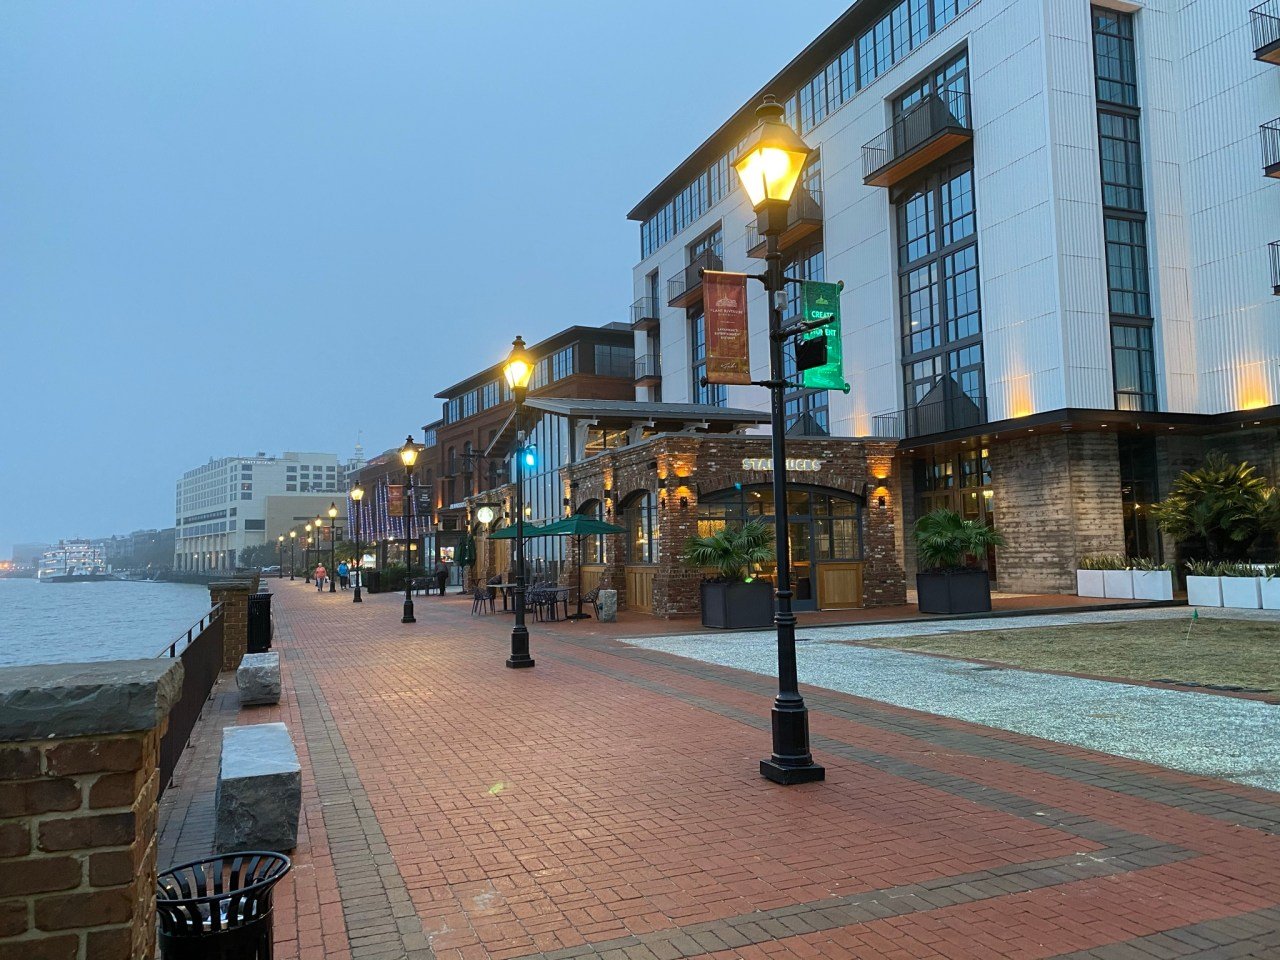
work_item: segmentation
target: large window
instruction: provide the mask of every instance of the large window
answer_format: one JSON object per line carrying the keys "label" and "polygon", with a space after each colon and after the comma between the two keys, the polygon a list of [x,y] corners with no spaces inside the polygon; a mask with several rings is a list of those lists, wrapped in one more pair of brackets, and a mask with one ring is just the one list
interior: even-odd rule
{"label": "large window", "polygon": [[631,347],[601,344],[596,344],[594,348],[595,372],[596,376],[617,377],[624,377],[630,380],[634,375],[634,349]]}
{"label": "large window", "polygon": [[658,562],[657,537],[657,509],[652,491],[642,491],[631,496],[622,504],[623,524],[626,530],[626,562],[632,564],[653,564]]}
{"label": "large window", "polygon": [[725,385],[712,383],[703,385],[702,378],[706,376],[707,363],[706,348],[706,331],[705,316],[701,303],[690,310],[689,324],[690,335],[692,391],[693,402],[724,407],[727,403],[727,389]]}
{"label": "large window", "polygon": [[1155,409],[1155,375],[1151,328],[1147,326],[1112,325],[1112,335],[1116,407],[1121,410],[1143,411]]}

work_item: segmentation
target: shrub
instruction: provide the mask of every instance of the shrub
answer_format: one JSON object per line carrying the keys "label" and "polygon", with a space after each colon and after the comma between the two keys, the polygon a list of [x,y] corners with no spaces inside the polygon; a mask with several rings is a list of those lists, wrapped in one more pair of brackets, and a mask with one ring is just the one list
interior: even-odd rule
{"label": "shrub", "polygon": [[726,526],[710,536],[697,536],[689,538],[682,560],[686,565],[698,568],[713,567],[718,571],[718,579],[725,581],[743,581],[749,571],[773,558],[774,533],[768,524],[761,520],[755,520],[738,526]]}
{"label": "shrub", "polygon": [[977,559],[985,555],[988,549],[1005,545],[1005,538],[995,529],[977,521],[965,520],[955,511],[938,509],[918,519],[913,532],[921,571],[942,571],[977,565]]}
{"label": "shrub", "polygon": [[1266,534],[1274,534],[1280,522],[1280,497],[1248,463],[1229,463],[1225,457],[1216,454],[1209,457],[1203,467],[1182,473],[1174,482],[1168,498],[1152,507],[1152,513],[1162,530],[1185,547],[1185,552],[1204,556],[1209,560],[1245,560],[1255,543]]}
{"label": "shrub", "polygon": [[1213,577],[1220,576],[1218,572],[1220,564],[1214,561],[1198,560],[1193,561],[1187,561],[1185,565],[1189,576],[1202,577]]}
{"label": "shrub", "polygon": [[1128,562],[1129,568],[1136,571],[1146,572],[1159,571],[1167,571],[1171,572],[1175,569],[1173,563],[1157,561],[1146,558],[1130,558]]}
{"label": "shrub", "polygon": [[1109,570],[1125,570],[1131,568],[1130,563],[1122,554],[1101,554],[1083,557],[1080,562],[1079,569],[1104,571]]}

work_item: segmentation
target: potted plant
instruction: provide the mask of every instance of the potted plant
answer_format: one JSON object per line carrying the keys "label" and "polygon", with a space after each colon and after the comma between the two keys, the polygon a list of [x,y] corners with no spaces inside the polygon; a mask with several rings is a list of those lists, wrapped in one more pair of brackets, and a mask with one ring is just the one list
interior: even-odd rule
{"label": "potted plant", "polygon": [[1210,455],[1202,467],[1182,473],[1173,483],[1168,498],[1152,506],[1152,512],[1162,531],[1182,546],[1184,554],[1203,557],[1208,562],[1239,562],[1247,559],[1252,548],[1274,544],[1276,531],[1280,526],[1280,494],[1247,463],[1231,463],[1224,456]]}
{"label": "potted plant", "polygon": [[1102,558],[1090,556],[1081,558],[1079,566],[1076,572],[1077,586],[1077,595],[1083,597],[1091,597],[1100,598],[1105,597],[1104,566],[1099,565]]}
{"label": "potted plant", "polygon": [[1218,574],[1218,564],[1210,561],[1191,561],[1186,564],[1188,574],[1186,580],[1187,586],[1188,604],[1194,606],[1203,606],[1222,607],[1222,599],[1221,580]]}
{"label": "potted plant", "polygon": [[1274,610],[1280,610],[1280,564],[1272,564],[1265,567],[1259,583],[1261,600],[1263,609]]}
{"label": "potted plant", "polygon": [[1173,572],[1172,565],[1143,558],[1137,558],[1131,561],[1133,589],[1133,597],[1138,600],[1161,601],[1168,601],[1173,599]]}
{"label": "potted plant", "polygon": [[702,624],[709,627],[742,628],[768,626],[774,618],[773,584],[753,578],[752,573],[757,566],[773,558],[773,531],[764,521],[756,520],[737,526],[726,526],[712,535],[691,537],[687,542],[682,561],[687,565],[699,569],[714,568],[717,576],[705,579],[701,585]]}
{"label": "potted plant", "polygon": [[[1132,573],[1128,562],[1123,555],[1095,555],[1081,559],[1081,568],[1077,572],[1078,596],[1130,599],[1134,597]],[[1089,592],[1080,591],[1082,573],[1086,575],[1084,579],[1084,586]]]}
{"label": "potted plant", "polygon": [[1220,577],[1221,587],[1222,606],[1240,609],[1259,609],[1261,605],[1259,578],[1259,571],[1251,564],[1221,564],[1218,571]]}
{"label": "potted plant", "polygon": [[990,583],[987,571],[978,566],[978,558],[985,555],[990,548],[1004,546],[1005,540],[997,530],[982,523],[965,519],[952,510],[938,509],[920,518],[913,529],[920,572],[916,576],[918,609],[924,613],[956,614],[991,611]]}

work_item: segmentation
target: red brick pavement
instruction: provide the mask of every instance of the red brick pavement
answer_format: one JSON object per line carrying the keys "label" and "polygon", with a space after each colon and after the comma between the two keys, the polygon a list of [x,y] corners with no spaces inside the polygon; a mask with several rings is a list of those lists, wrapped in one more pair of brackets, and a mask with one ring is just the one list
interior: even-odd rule
{"label": "red brick pavement", "polygon": [[471,617],[467,598],[417,598],[417,624],[399,624],[399,596],[373,595],[357,607],[349,596],[280,583],[274,605],[286,670],[286,719],[303,755],[307,844],[281,906],[281,956],[430,957],[457,960],[530,956],[1028,958],[1070,957],[1280,956],[1280,798],[1271,794],[822,691],[808,691],[815,751],[827,768],[827,782],[783,789],[759,778],[756,763],[768,750],[769,679],[623,646],[594,624],[531,625],[535,670],[504,669],[510,617]]}

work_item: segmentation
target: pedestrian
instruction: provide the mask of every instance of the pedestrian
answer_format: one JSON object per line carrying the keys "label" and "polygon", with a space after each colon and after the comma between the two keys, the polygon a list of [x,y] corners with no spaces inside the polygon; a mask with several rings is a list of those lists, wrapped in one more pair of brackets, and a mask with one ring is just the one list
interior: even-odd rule
{"label": "pedestrian", "polygon": [[350,569],[348,565],[345,561],[340,561],[337,568],[337,572],[339,579],[339,587],[344,591],[348,589],[350,584],[349,576],[350,574]]}
{"label": "pedestrian", "polygon": [[446,568],[442,563],[438,563],[435,572],[435,580],[438,592],[442,597],[445,593],[448,577],[448,573]]}
{"label": "pedestrian", "polygon": [[315,582],[318,592],[323,592],[325,585],[325,581],[327,574],[326,567],[321,563],[315,568],[314,575]]}

